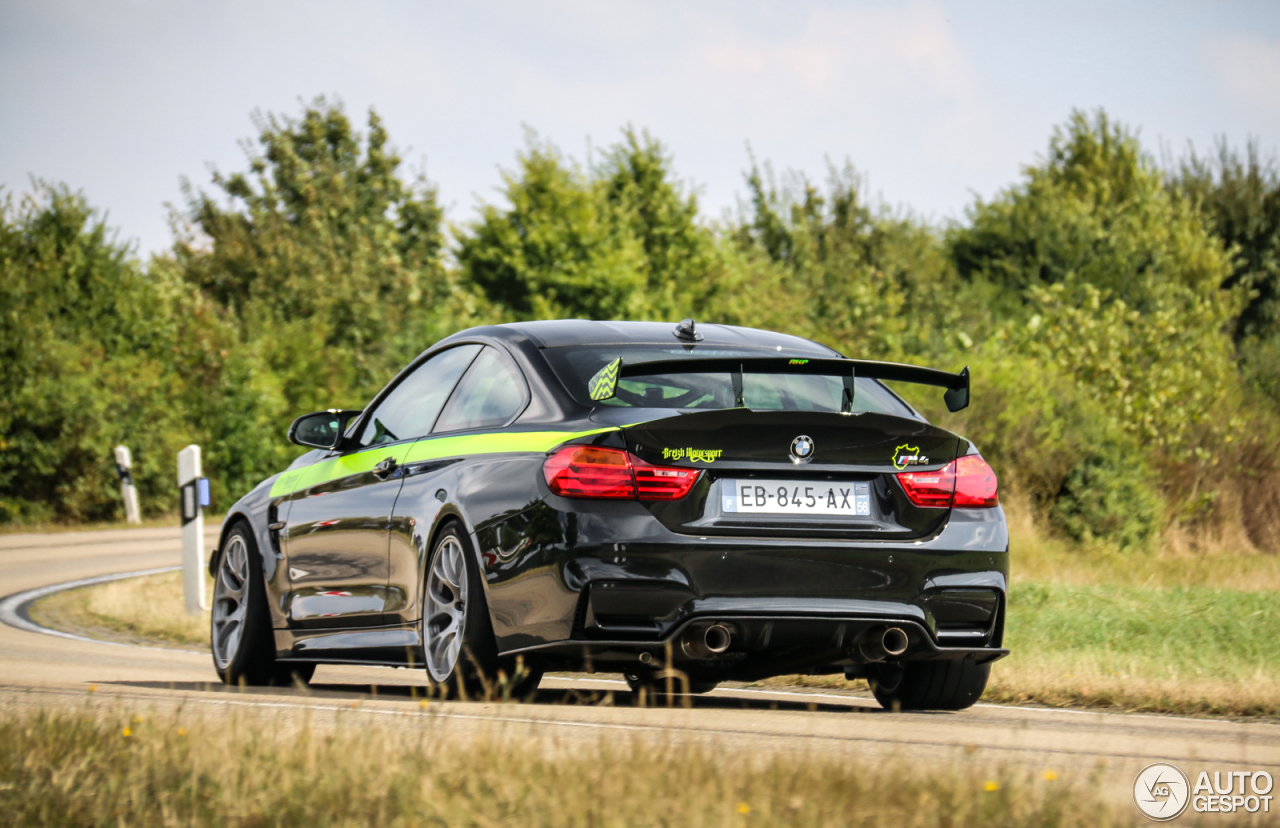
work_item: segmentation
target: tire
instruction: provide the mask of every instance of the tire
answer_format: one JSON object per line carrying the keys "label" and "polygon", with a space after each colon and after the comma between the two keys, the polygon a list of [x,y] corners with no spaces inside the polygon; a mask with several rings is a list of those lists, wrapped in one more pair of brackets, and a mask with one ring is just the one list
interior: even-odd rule
{"label": "tire", "polygon": [[980,665],[968,659],[907,662],[901,665],[888,664],[868,665],[869,681],[873,694],[882,707],[889,710],[960,710],[970,707],[981,698],[989,678],[991,667],[990,663]]}
{"label": "tire", "polygon": [[241,519],[232,528],[220,552],[214,585],[211,618],[211,651],[217,676],[227,685],[288,686],[296,681],[309,682],[316,665],[284,663],[276,661],[275,645],[261,564],[251,527]]}
{"label": "tire", "polygon": [[[499,658],[480,573],[467,536],[458,523],[451,521],[438,534],[426,569],[419,626],[424,652],[424,665],[429,682],[447,698],[474,699],[493,698],[512,694],[501,687],[499,672],[504,665]],[[534,687],[541,678],[541,670],[526,676],[522,684],[532,683]]]}

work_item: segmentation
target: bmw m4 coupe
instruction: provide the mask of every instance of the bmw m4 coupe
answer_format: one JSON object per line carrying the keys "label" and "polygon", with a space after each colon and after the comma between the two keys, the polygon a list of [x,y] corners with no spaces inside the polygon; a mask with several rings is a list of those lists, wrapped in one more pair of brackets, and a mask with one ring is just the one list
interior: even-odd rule
{"label": "bmw m4 coupe", "polygon": [[952,412],[969,404],[969,373],[852,359],[805,338],[718,324],[572,321],[529,322],[469,329],[435,344],[405,368],[362,410],[329,410],[301,416],[289,428],[289,439],[309,450],[230,508],[210,568],[215,580],[211,654],[224,682],[258,684],[309,679],[318,663],[353,663],[423,668],[432,686],[463,696],[497,684],[526,695],[548,669],[621,672],[635,688],[675,685],[681,692],[703,692],[722,682],[805,672],[867,678],[880,704],[899,709],[960,709],[979,699],[1002,646],[1010,546],[995,475],[971,442],[928,422],[885,383],[937,385]]}

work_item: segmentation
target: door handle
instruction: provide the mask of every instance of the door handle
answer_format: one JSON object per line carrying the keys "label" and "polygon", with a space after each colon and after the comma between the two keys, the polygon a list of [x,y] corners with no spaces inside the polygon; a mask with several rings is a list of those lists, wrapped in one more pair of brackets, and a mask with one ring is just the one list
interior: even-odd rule
{"label": "door handle", "polygon": [[384,459],[374,466],[373,472],[380,480],[384,480],[394,473],[398,464],[394,458],[389,457]]}

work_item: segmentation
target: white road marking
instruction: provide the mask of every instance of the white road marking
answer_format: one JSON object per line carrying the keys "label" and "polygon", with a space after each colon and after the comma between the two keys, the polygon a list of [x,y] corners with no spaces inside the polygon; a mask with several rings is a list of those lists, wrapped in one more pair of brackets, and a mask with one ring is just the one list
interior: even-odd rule
{"label": "white road marking", "polygon": [[165,573],[181,569],[180,565],[100,576],[36,588],[13,594],[0,599],[0,620],[13,627],[29,632],[39,633],[76,641],[148,650],[201,655],[188,650],[164,647],[142,645],[91,638],[42,626],[23,616],[21,612],[23,607],[41,598],[67,590],[136,577]]}

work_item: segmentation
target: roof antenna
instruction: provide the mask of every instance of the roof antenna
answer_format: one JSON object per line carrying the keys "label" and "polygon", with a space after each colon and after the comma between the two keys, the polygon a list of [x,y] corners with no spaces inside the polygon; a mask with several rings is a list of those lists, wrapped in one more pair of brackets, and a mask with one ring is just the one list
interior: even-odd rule
{"label": "roof antenna", "polygon": [[691,318],[686,318],[675,327],[673,332],[676,337],[682,341],[687,342],[697,342],[703,340],[703,335],[695,329],[695,320]]}

